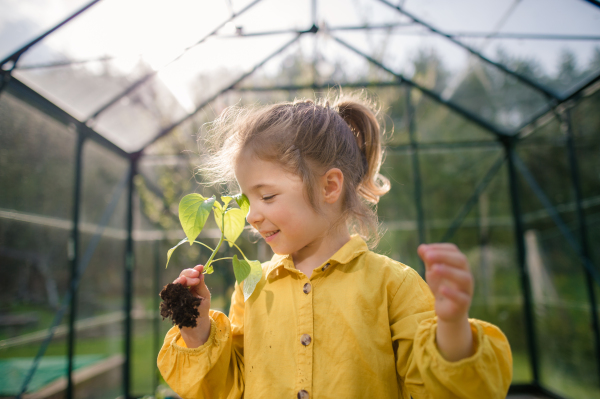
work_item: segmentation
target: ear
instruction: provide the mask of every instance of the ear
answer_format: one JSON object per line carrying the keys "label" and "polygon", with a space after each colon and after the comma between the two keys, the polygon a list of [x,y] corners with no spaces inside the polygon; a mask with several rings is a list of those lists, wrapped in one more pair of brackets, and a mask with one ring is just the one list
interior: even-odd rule
{"label": "ear", "polygon": [[323,191],[323,198],[326,203],[335,203],[341,196],[343,192],[343,186],[344,178],[343,174],[341,170],[337,168],[332,168],[325,173],[322,177]]}

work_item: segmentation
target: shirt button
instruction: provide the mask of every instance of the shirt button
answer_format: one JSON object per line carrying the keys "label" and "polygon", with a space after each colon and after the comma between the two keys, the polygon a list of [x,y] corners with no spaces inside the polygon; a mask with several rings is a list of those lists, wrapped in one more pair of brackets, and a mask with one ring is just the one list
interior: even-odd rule
{"label": "shirt button", "polygon": [[322,268],[322,271],[325,271],[330,265],[330,263],[325,264]]}
{"label": "shirt button", "polygon": [[302,390],[298,392],[297,397],[299,399],[309,399],[309,394],[306,390]]}
{"label": "shirt button", "polygon": [[306,334],[303,334],[301,338],[301,341],[302,345],[307,346],[311,343],[311,339],[310,335]]}
{"label": "shirt button", "polygon": [[311,285],[310,283],[306,283],[303,288],[303,292],[306,294],[309,294],[311,291]]}

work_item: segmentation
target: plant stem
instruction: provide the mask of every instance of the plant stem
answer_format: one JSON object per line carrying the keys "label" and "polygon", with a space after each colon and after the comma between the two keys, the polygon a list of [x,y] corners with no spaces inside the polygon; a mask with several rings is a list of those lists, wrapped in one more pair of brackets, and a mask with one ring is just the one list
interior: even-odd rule
{"label": "plant stem", "polygon": [[223,211],[222,218],[222,226],[221,233],[222,231],[221,237],[217,246],[214,250],[206,264],[204,268],[204,274],[206,271],[210,266],[212,261],[220,247],[225,239],[224,232],[224,221],[225,211]]}
{"label": "plant stem", "polygon": [[222,233],[220,240],[217,246],[214,250],[207,262],[204,268],[204,273],[210,266],[217,252],[225,239],[224,238],[224,233]]}
{"label": "plant stem", "polygon": [[234,258],[230,257],[225,257],[223,258],[215,259],[211,262],[213,263],[217,261],[224,260],[228,260],[228,259],[230,260]]}
{"label": "plant stem", "polygon": [[198,243],[198,244],[202,245],[212,251],[214,251],[214,249],[207,245],[201,242],[197,241],[193,241],[194,243]]}
{"label": "plant stem", "polygon": [[241,254],[246,261],[248,261],[248,260],[245,256],[242,250],[233,242],[227,239],[224,240],[230,243],[230,245],[231,245],[236,247],[237,249]]}

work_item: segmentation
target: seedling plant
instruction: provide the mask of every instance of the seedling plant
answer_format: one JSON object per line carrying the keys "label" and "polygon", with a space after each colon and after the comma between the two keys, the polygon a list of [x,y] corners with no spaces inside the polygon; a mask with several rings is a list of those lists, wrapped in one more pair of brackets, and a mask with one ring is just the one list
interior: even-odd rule
{"label": "seedling plant", "polygon": [[[204,266],[204,274],[210,274],[214,272],[213,264],[218,261],[227,260],[232,260],[234,273],[237,283],[243,287],[244,302],[251,296],[262,275],[261,263],[256,260],[248,260],[244,253],[235,243],[243,231],[250,206],[248,198],[243,194],[232,196],[221,196],[222,204],[214,196],[206,198],[199,194],[195,193],[186,196],[179,202],[179,219],[186,237],[168,251],[166,268],[175,249],[187,242],[191,245],[198,244],[210,249],[212,253]],[[169,283],[161,293],[164,302],[161,306],[161,315],[172,319],[175,324],[195,327],[198,314],[197,307],[201,301],[189,294],[189,298],[179,299],[186,291]],[[196,240],[207,222],[212,211],[221,233],[220,240],[214,249],[206,244]],[[214,259],[224,241],[237,249],[241,255],[241,259],[237,256]],[[230,207],[235,202],[240,208]],[[190,310],[181,311],[180,307],[186,307]]]}

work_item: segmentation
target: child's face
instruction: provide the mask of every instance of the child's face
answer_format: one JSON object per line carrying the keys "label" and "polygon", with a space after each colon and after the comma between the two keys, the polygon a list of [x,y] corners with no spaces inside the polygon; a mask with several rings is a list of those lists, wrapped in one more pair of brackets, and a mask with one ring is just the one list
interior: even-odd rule
{"label": "child's face", "polygon": [[262,236],[276,254],[294,254],[322,237],[327,230],[328,224],[325,218],[315,212],[303,194],[303,184],[301,178],[286,171],[278,164],[261,160],[251,154],[242,153],[235,168],[236,178],[244,194],[250,199],[250,209],[247,219],[250,224],[259,231]]}

